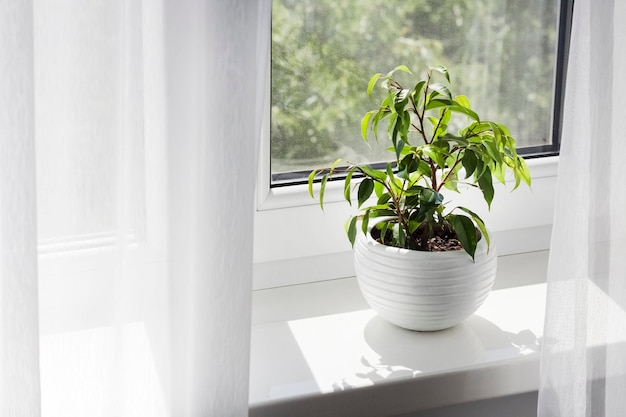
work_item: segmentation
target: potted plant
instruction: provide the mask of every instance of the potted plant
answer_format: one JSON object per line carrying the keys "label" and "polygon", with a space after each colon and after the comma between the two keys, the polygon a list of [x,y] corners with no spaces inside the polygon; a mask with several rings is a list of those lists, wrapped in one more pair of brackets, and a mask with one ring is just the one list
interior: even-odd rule
{"label": "potted plant", "polygon": [[319,205],[323,209],[326,185],[332,176],[344,175],[344,196],[350,205],[355,191],[359,212],[346,221],[346,232],[355,252],[355,270],[360,287],[366,300],[382,317],[399,326],[415,330],[438,330],[453,326],[473,314],[489,293],[495,276],[496,264],[495,246],[482,219],[470,208],[450,205],[444,197],[444,191],[460,192],[459,185],[479,188],[489,208],[494,197],[493,178],[504,184],[507,172],[512,173],[515,189],[523,182],[530,186],[530,174],[524,159],[517,154],[515,141],[505,125],[481,119],[471,107],[469,99],[464,95],[452,96],[450,84],[450,75],[445,67],[429,68],[425,76],[409,88],[403,87],[397,79],[402,72],[413,75],[406,66],[399,66],[386,74],[378,73],[371,77],[366,92],[370,97],[376,85],[381,85],[385,93],[379,108],[366,113],[361,122],[362,137],[368,141],[370,131],[379,140],[379,128],[385,126],[393,161],[378,169],[366,164],[354,164],[338,159],[331,167],[312,171],[308,179],[309,194],[314,198],[314,183],[319,179]]}

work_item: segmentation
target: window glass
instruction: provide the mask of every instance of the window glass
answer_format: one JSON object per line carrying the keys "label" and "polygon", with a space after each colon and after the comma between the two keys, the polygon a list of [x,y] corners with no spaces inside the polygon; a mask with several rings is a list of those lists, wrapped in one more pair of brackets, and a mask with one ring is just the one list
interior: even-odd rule
{"label": "window glass", "polygon": [[553,117],[559,12],[559,0],[533,0],[519,1],[497,0],[273,0],[272,57],[271,172],[273,185],[304,178],[311,169],[329,165],[339,157],[355,162],[379,162],[388,158],[382,146],[362,141],[359,122],[366,112],[378,107],[382,95],[368,98],[365,90],[371,74],[387,71],[402,63],[416,72],[431,66],[445,65],[452,75],[452,93],[470,96],[473,108],[484,118],[508,125],[520,148],[554,150],[558,138],[553,137]]}

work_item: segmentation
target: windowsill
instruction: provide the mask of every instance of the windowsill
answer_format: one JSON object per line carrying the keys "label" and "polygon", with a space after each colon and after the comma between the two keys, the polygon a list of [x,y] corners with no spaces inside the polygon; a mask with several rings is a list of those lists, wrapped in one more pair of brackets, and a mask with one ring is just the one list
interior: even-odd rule
{"label": "windowsill", "polygon": [[541,251],[500,257],[496,285],[486,302],[474,315],[458,326],[441,332],[425,333],[413,332],[397,328],[378,318],[361,297],[355,278],[350,278],[257,291],[253,295],[253,311],[250,382],[250,417],[271,416],[357,416],[361,417],[395,415],[537,391],[539,378],[539,349],[542,336],[545,299],[545,279],[549,252]]}

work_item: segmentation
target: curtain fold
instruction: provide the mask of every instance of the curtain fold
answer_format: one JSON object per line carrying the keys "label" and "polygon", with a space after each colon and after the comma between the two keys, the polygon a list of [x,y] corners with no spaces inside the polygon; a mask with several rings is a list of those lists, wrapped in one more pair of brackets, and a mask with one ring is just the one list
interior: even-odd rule
{"label": "curtain fold", "polygon": [[0,416],[39,416],[40,410],[38,327],[35,186],[33,75],[33,37],[32,4],[28,2],[13,2],[2,0],[0,4],[0,104]]}
{"label": "curtain fold", "polygon": [[0,416],[247,416],[254,200],[258,147],[265,104],[262,97],[267,77],[271,2],[179,0],[175,1],[75,0],[1,1],[0,8],[0,195]]}
{"label": "curtain fold", "polygon": [[559,180],[548,276],[548,297],[542,356],[538,416],[595,417],[622,416],[626,413],[626,296],[626,197],[620,179],[623,175],[623,156],[626,149],[621,126],[626,114],[626,83],[623,76],[626,70],[626,60],[622,49],[626,34],[623,22],[626,17],[626,9],[622,2],[577,0],[574,9],[566,94],[563,136],[559,166]]}
{"label": "curtain fold", "polygon": [[[257,53],[257,40],[269,42],[257,29],[262,10],[268,3],[205,1],[169,2],[166,11],[169,33],[168,103],[171,107],[169,122],[169,141],[170,171],[177,174],[170,176],[170,240],[172,259],[170,274],[174,279],[170,286],[171,304],[174,308],[172,319],[172,337],[176,342],[173,356],[182,360],[173,364],[175,408],[187,416],[187,407],[192,404],[189,415],[243,415],[247,413],[252,261],[252,239],[257,140],[260,132],[259,94],[265,81],[265,70],[257,66],[265,56]],[[265,21],[265,31],[269,34],[269,22]]]}

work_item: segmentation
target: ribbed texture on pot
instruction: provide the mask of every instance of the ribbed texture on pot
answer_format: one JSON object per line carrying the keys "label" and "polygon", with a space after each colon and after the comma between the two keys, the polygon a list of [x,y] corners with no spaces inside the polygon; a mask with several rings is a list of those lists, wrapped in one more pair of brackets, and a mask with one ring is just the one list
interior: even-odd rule
{"label": "ribbed texture on pot", "polygon": [[358,282],[365,299],[380,316],[394,324],[411,330],[430,331],[440,330],[454,326],[473,314],[484,301],[492,288],[496,272],[497,260],[495,245],[492,241],[488,253],[485,238],[479,241],[474,262],[464,250],[443,252],[427,252],[402,249],[386,246],[377,242],[369,235],[359,234],[355,246],[355,266]]}

